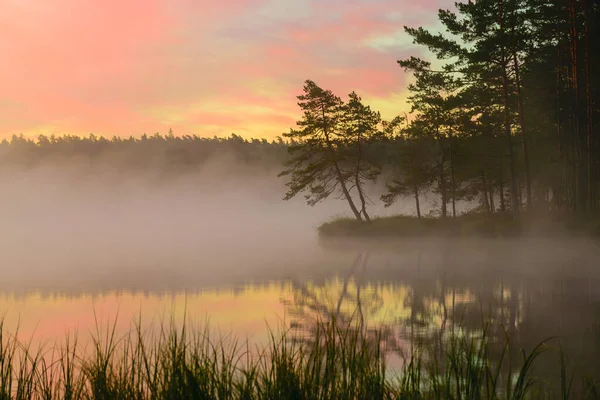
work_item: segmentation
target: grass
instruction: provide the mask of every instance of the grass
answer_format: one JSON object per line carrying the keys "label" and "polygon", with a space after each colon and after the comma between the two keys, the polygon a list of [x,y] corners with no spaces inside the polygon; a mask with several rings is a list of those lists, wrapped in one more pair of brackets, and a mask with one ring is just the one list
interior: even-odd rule
{"label": "grass", "polygon": [[522,213],[520,219],[516,220],[508,213],[498,213],[492,214],[473,212],[459,215],[455,218],[423,217],[419,219],[414,216],[399,215],[374,218],[370,224],[347,218],[341,218],[329,221],[321,225],[318,229],[320,235],[326,237],[418,237],[431,236],[435,237],[460,236],[510,237],[526,234],[532,234],[545,236],[562,234],[595,236],[600,235],[600,220],[596,218],[567,216],[549,213]]}
{"label": "grass", "polygon": [[421,219],[411,216],[400,215],[374,218],[370,224],[360,222],[355,219],[341,218],[324,223],[318,229],[321,236],[398,236],[402,237],[413,236],[445,236],[468,235],[485,235],[489,236],[512,235],[520,232],[521,226],[506,214],[496,214],[489,216],[485,216],[478,214],[465,214],[454,218],[421,217]]}
{"label": "grass", "polygon": [[387,353],[396,351],[378,330],[366,330],[354,324],[342,324],[333,319],[315,323],[310,330],[303,333],[283,329],[271,330],[268,346],[254,348],[229,336],[210,337],[208,329],[177,328],[172,324],[160,324],[156,329],[142,330],[140,322],[124,336],[118,337],[114,325],[103,332],[100,328],[91,338],[92,349],[83,351],[71,335],[60,346],[32,352],[29,345],[21,344],[15,335],[8,335],[0,324],[0,399],[295,399],[504,399],[563,398],[595,398],[595,385],[589,380],[582,382],[588,386],[578,392],[573,389],[573,373],[569,370],[562,351],[556,365],[561,377],[555,384],[536,379],[534,366],[541,355],[552,348],[545,341],[528,352],[519,353],[520,361],[514,370],[508,336],[500,343],[494,343],[486,334],[468,335],[459,329],[445,338],[443,346],[436,348],[418,341],[414,343],[408,354],[401,354],[404,361],[398,370],[392,371],[387,364]]}

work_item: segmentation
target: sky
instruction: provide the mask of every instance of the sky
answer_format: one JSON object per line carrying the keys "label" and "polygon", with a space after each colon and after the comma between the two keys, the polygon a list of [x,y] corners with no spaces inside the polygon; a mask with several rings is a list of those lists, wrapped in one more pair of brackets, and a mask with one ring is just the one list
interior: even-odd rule
{"label": "sky", "polygon": [[171,128],[178,135],[229,136],[232,132],[245,137],[273,138],[289,130],[300,116],[296,96],[301,93],[303,82],[308,79],[344,98],[353,90],[387,119],[407,110],[406,93],[407,77],[395,61],[412,55],[427,56],[403,31],[403,25],[436,27],[437,9],[452,7],[453,1],[445,0],[49,0],[0,0],[0,137],[76,134],[81,135],[126,136],[167,132]]}

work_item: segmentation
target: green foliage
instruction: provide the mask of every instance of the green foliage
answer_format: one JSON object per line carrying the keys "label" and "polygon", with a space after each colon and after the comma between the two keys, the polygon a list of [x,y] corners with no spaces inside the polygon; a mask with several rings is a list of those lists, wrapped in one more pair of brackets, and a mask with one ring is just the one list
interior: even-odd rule
{"label": "green foliage", "polygon": [[[600,10],[596,3],[580,0],[557,2],[510,0],[482,0],[456,3],[456,10],[439,10],[438,17],[444,29],[434,33],[420,27],[404,27],[415,43],[429,49],[438,60],[434,63],[413,56],[397,63],[415,77],[408,87],[411,116],[382,124],[382,134],[371,134],[383,148],[374,158],[392,171],[381,199],[387,207],[406,195],[414,198],[417,217],[421,216],[419,199],[423,191],[432,191],[440,196],[441,216],[447,217],[449,203],[455,218],[457,201],[478,199],[478,209],[491,214],[510,211],[515,219],[524,211],[564,210],[573,214],[591,215],[600,203],[600,135],[596,135],[600,113],[597,99],[600,94],[600,79],[591,71],[600,60],[593,49],[600,39],[600,26],[597,22]],[[336,102],[347,126],[364,127],[351,129],[354,138],[361,138],[359,131],[374,132],[379,117],[359,105],[352,93],[350,103],[342,108],[340,99]],[[333,190],[322,183],[328,176],[317,176],[320,183],[312,188],[314,203],[326,198]],[[311,185],[304,178],[326,166],[316,165],[297,177],[292,195]],[[351,141],[336,146],[339,165],[345,165]],[[339,174],[337,181],[350,181],[350,175]],[[305,125],[318,120],[308,118]],[[359,181],[355,185],[361,195]],[[355,207],[350,205],[359,220]]]}
{"label": "green foliage", "polygon": [[364,189],[365,181],[375,181],[381,172],[381,167],[369,151],[369,146],[381,137],[382,120],[380,114],[362,103],[362,99],[353,91],[349,96],[349,101],[344,105],[343,114],[342,127],[345,141],[343,149],[350,153],[344,157],[345,163],[349,163],[354,172],[353,184],[349,189],[355,188],[358,193],[361,205],[361,213],[364,218],[371,221],[366,208],[367,196]]}
{"label": "green foliage", "polygon": [[381,167],[377,162],[377,160],[368,153],[368,146],[379,140],[382,134],[381,130],[382,120],[379,112],[373,111],[370,107],[363,104],[361,99],[356,93],[352,92],[349,96],[349,101],[343,106],[342,126],[344,141],[343,149],[344,153],[343,160],[355,168],[355,185],[360,188],[365,180],[373,181],[378,177],[381,172]]}
{"label": "green foliage", "polygon": [[473,188],[488,198],[488,209],[493,212],[489,193],[493,189],[510,193],[510,205],[502,203],[502,210],[511,208],[516,216],[525,197],[528,210],[535,206],[547,207],[550,200],[554,207],[576,212],[590,212],[595,209],[600,192],[596,186],[600,169],[599,146],[596,123],[600,110],[596,101],[600,82],[591,71],[598,62],[598,53],[591,50],[598,43],[600,31],[597,21],[600,9],[595,2],[575,0],[556,2],[509,0],[481,0],[456,3],[456,10],[439,10],[438,17],[444,28],[441,33],[433,33],[421,28],[404,28],[414,41],[432,51],[442,65],[436,70],[427,62],[413,57],[399,62],[403,68],[413,71],[418,83],[411,85],[413,107],[432,127],[441,125],[435,116],[427,116],[423,106],[445,91],[439,83],[446,79],[455,83],[457,105],[471,118],[453,122],[457,135],[482,138],[483,146],[470,146],[466,154],[458,154],[457,160],[468,158],[470,169],[457,172],[470,182],[477,181],[476,176],[487,175],[487,183]]}
{"label": "green foliage", "polygon": [[343,133],[340,129],[343,109],[343,101],[328,90],[323,90],[311,81],[306,81],[304,88],[304,94],[299,96],[299,106],[303,113],[303,119],[297,122],[298,130],[291,129],[289,133],[285,133],[284,137],[294,140],[297,143],[289,147],[290,159],[285,165],[287,169],[278,175],[285,176],[290,175],[291,179],[286,185],[289,189],[284,199],[291,199],[299,193],[306,191],[305,197],[309,205],[315,205],[328,197],[337,190],[342,190],[351,177],[351,171],[342,171],[339,164],[340,156],[337,151],[342,144]]}
{"label": "green foliage", "polygon": [[[416,336],[408,352],[387,344],[382,330],[365,328],[353,321],[343,322],[333,318],[327,321],[318,320],[305,332],[296,332],[283,328],[270,332],[270,341],[265,347],[251,348],[249,344],[241,345],[230,336],[211,337],[208,329],[192,329],[187,325],[178,328],[172,323],[143,330],[139,321],[133,330],[121,337],[116,336],[115,325],[107,326],[104,333],[100,328],[92,338],[93,352],[82,351],[68,339],[60,350],[31,352],[30,346],[23,345],[13,336],[7,339],[5,329],[1,329],[0,366],[1,370],[0,399],[33,399],[311,399],[519,399],[550,398],[553,393],[559,393],[564,400],[580,395],[591,396],[597,388],[595,384],[583,377],[585,392],[576,391],[573,387],[575,373],[567,364],[565,355],[559,350],[560,381],[554,384],[536,379],[534,367],[540,355],[551,349],[545,340],[530,351],[513,354],[508,337],[497,343],[487,336],[488,328],[484,325],[478,334],[467,334],[458,326],[447,333],[438,345],[425,343]],[[386,356],[395,351],[403,360],[399,369],[390,370]],[[511,363],[511,357],[521,358],[517,364]]]}
{"label": "green foliage", "polygon": [[[299,106],[303,113],[303,118],[297,122],[298,129],[292,129],[283,136],[289,138],[296,143],[288,148],[291,157],[285,164],[286,169],[278,176],[291,176],[286,185],[288,189],[284,199],[288,200],[305,191],[305,198],[309,205],[313,206],[327,198],[333,193],[337,193],[347,201],[357,220],[370,219],[366,210],[366,197],[363,186],[365,180],[375,180],[380,172],[379,166],[370,158],[366,148],[380,133],[381,116],[363,104],[360,97],[354,92],[349,95],[349,102],[345,103],[330,91],[321,88],[309,80],[305,83],[303,95],[298,96]],[[353,188],[357,191],[361,204],[361,210],[357,208],[351,195]]]}

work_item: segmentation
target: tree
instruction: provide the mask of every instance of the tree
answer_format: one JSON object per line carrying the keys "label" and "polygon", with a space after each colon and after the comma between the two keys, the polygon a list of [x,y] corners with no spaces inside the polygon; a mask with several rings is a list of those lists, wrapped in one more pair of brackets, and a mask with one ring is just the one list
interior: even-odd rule
{"label": "tree", "polygon": [[516,165],[516,155],[514,151],[512,135],[513,117],[511,98],[512,90],[510,76],[511,53],[513,41],[511,26],[506,26],[511,22],[508,7],[510,3],[504,0],[478,0],[477,2],[455,3],[460,15],[448,10],[439,10],[439,18],[447,30],[447,35],[431,33],[422,28],[404,28],[413,37],[415,43],[426,46],[435,53],[438,59],[448,61],[443,67],[443,73],[447,75],[459,73],[465,81],[486,85],[489,90],[499,92],[501,100],[499,104],[504,114],[504,134],[509,162],[512,212],[516,218],[519,214],[519,188]]}
{"label": "tree", "polygon": [[390,180],[386,184],[387,192],[380,196],[386,207],[390,206],[401,196],[413,195],[415,202],[415,207],[418,219],[421,219],[420,195],[422,191],[429,187],[434,179],[435,171],[432,165],[432,144],[430,138],[420,133],[418,127],[414,124],[402,127],[405,118],[397,117],[386,125],[386,132],[390,140],[390,144],[395,150],[392,154],[390,162],[394,168],[394,172]]}
{"label": "tree", "polygon": [[340,161],[342,155],[345,135],[341,129],[344,109],[344,102],[329,90],[325,90],[316,85],[313,81],[307,80],[304,86],[302,95],[298,96],[298,104],[303,113],[303,118],[297,122],[298,129],[292,129],[283,136],[297,142],[288,148],[291,157],[285,164],[286,169],[278,176],[291,176],[290,181],[286,183],[288,190],[283,200],[289,200],[301,192],[307,192],[304,197],[309,205],[313,206],[327,198],[336,191],[346,200],[357,220],[363,221],[361,213],[357,208],[350,194],[348,186],[355,177],[354,171],[350,169],[343,170]]}
{"label": "tree", "polygon": [[[418,58],[412,57],[410,59],[397,61],[406,71],[411,71],[416,79],[409,87],[410,95],[408,100],[411,105],[411,112],[417,113],[412,126],[423,135],[429,135],[437,142],[438,150],[435,163],[438,174],[438,179],[437,191],[441,194],[442,218],[447,216],[448,193],[452,204],[452,216],[456,217],[456,186],[454,170],[453,149],[454,137],[458,131],[456,122],[459,103],[456,99],[456,93],[462,85],[461,81],[454,78],[442,72],[431,71],[431,64]],[[447,189],[450,182],[450,190]],[[447,169],[449,169],[449,178]]]}
{"label": "tree", "polygon": [[364,185],[366,181],[375,181],[381,172],[380,166],[375,162],[374,157],[370,157],[366,147],[381,135],[381,126],[382,120],[379,112],[373,111],[370,107],[363,104],[361,98],[353,91],[349,96],[348,102],[343,106],[342,127],[345,140],[345,145],[348,155],[344,158],[354,170],[354,180],[353,185],[349,190],[356,187],[361,204],[361,208],[360,212],[367,222],[372,221],[366,209],[366,195]]}

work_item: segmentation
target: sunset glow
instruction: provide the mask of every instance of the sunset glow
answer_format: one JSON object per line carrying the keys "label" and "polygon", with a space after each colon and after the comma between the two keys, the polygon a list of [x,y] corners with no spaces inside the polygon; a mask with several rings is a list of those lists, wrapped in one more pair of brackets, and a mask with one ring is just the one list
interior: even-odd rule
{"label": "sunset glow", "polygon": [[247,137],[273,138],[292,127],[298,116],[295,96],[299,94],[304,80],[311,79],[342,97],[354,89],[387,118],[406,110],[404,91],[406,84],[402,70],[396,64],[397,59],[420,53],[403,31],[403,26],[433,25],[437,8],[449,8],[453,2],[446,0],[411,1],[407,0],[234,0],[217,2],[184,0],[105,0],[5,0],[0,3],[0,47],[3,57],[0,67],[0,136],[52,134],[140,135],[144,133],[166,132],[171,128],[178,134],[196,134],[202,136],[227,136],[232,133]]}
{"label": "sunset glow", "polygon": [[[285,322],[290,323],[290,318],[284,304],[293,304],[297,293],[289,282],[273,283],[261,287],[246,285],[235,290],[227,288],[217,290],[211,289],[189,293],[155,293],[109,292],[98,295],[67,296],[63,295],[45,295],[34,293],[18,296],[11,294],[0,294],[0,309],[5,310],[4,321],[7,327],[18,331],[21,338],[27,341],[41,339],[60,342],[67,334],[80,335],[82,343],[86,343],[98,328],[105,329],[113,323],[120,335],[132,330],[141,319],[144,326],[172,321],[181,327],[185,317],[193,326],[200,327],[207,324],[212,328],[224,333],[231,333],[242,339],[251,338],[258,343],[268,343],[269,327],[277,329]],[[382,324],[398,318],[406,318],[411,312],[406,306],[411,290],[403,285],[375,286],[368,284],[361,288],[365,297],[379,296],[385,306],[377,310],[371,310],[366,316],[369,323]],[[334,279],[321,286],[308,282],[306,287],[317,295],[320,301],[330,307],[334,307],[341,295],[343,281]],[[354,310],[352,304],[343,304],[350,316]],[[347,291],[356,292],[356,285],[351,281]]]}

